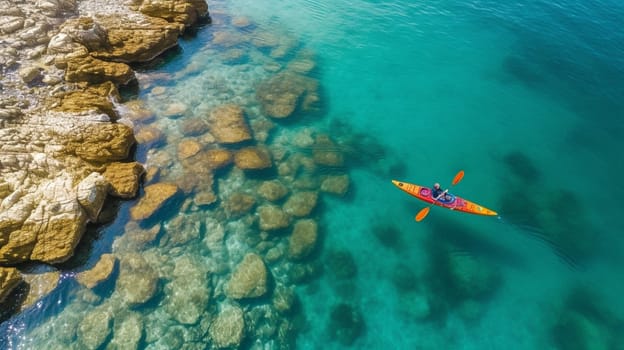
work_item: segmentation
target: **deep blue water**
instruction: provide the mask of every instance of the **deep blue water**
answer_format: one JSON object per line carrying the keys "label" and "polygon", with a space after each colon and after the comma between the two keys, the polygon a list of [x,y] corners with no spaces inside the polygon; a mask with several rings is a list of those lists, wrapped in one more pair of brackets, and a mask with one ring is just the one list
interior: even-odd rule
{"label": "deep blue water", "polygon": [[[624,121],[624,4],[615,1],[523,2],[477,1],[308,1],[233,0],[208,2],[213,22],[182,42],[180,51],[139,75],[140,99],[157,114],[152,124],[168,136],[162,145],[138,148],[137,158],[149,167],[160,167],[162,181],[175,181],[180,167],[175,155],[184,118],[201,117],[223,102],[242,105],[250,122],[266,121],[255,94],[260,83],[303,57],[316,63],[314,69],[302,75],[318,81],[320,99],[314,111],[297,110],[288,122],[277,121],[264,140],[275,154],[306,154],[305,135],[324,133],[341,146],[347,160],[340,172],[350,175],[350,191],[344,198],[321,193],[313,218],[319,223],[319,241],[313,254],[305,262],[268,264],[276,284],[294,288],[299,307],[289,314],[279,316],[292,326],[295,348],[498,349],[619,349],[624,343],[623,223],[621,216],[624,186],[621,182]],[[116,306],[112,283],[96,298],[89,298],[73,280],[73,272],[91,266],[103,252],[116,252],[112,242],[123,237],[132,201],[122,204],[116,222],[99,229],[83,259],[66,267],[60,287],[40,304],[4,322],[0,328],[4,348],[38,348],[52,339],[53,346],[81,348],[80,335],[65,331],[58,337],[59,324],[76,322],[91,310],[109,308],[114,317],[126,317]],[[173,219],[219,221],[226,229],[227,256],[217,256],[204,249],[204,238],[210,234],[210,225],[182,246],[171,248],[164,238],[141,251],[148,261],[164,261],[159,271],[164,285],[170,280],[167,264],[187,254],[211,266],[222,264],[231,269],[247,251],[256,251],[249,237],[259,235],[257,226],[244,226],[245,219],[223,217],[218,205],[185,210],[178,207],[163,217],[164,237]],[[424,185],[440,182],[446,187],[461,168],[467,175],[451,192],[498,211],[499,217],[472,216],[434,207],[422,223],[412,218],[426,205],[396,189],[389,180],[396,179]],[[168,301],[165,287],[149,305],[132,310],[144,319],[144,333],[139,348],[170,348],[176,343],[154,337],[155,329],[180,331],[189,347],[207,343],[201,323],[182,326],[165,313]],[[215,187],[221,202],[235,191],[252,192],[259,181],[281,177],[277,174],[245,174],[230,170],[216,174]],[[244,347],[285,348],[276,333],[262,337],[249,330]],[[172,101],[187,104],[189,113],[181,119],[167,118],[163,112]],[[282,278],[282,270],[301,268],[316,271],[293,283]],[[215,296],[227,273],[211,275],[210,285]],[[207,315],[229,302],[219,295],[210,302]],[[302,178],[320,178],[327,173],[303,167]],[[266,301],[239,304],[247,311],[259,310]],[[287,237],[273,239],[281,247]],[[235,25],[243,17],[250,25]],[[156,94],[155,86],[167,88]]]}

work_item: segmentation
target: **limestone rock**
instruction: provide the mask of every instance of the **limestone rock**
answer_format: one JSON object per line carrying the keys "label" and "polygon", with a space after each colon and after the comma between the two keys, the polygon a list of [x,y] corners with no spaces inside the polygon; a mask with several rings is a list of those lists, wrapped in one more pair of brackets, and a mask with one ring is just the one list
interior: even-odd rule
{"label": "limestone rock", "polygon": [[23,274],[23,279],[28,285],[28,294],[22,304],[20,309],[24,310],[30,307],[53,291],[58,285],[60,277],[60,272],[54,269],[53,271],[36,273],[27,273]]}
{"label": "limestone rock", "polygon": [[288,199],[284,205],[284,212],[290,215],[301,217],[309,215],[316,206],[318,198],[318,193],[313,191],[302,191],[293,193]]}
{"label": "limestone rock", "polygon": [[143,13],[150,16],[162,18],[170,22],[174,22],[189,26],[197,22],[198,19],[207,15],[208,9],[206,2],[203,0],[143,0],[138,10]]}
{"label": "limestone rock", "polygon": [[158,183],[156,184],[145,186],[145,194],[135,206],[130,209],[131,217],[135,220],[141,220],[149,218],[180,190],[178,188],[175,184],[165,183]]}
{"label": "limestone rock", "polygon": [[20,16],[4,16],[4,15],[0,17],[0,34],[10,34],[16,32],[24,27],[24,18]]}
{"label": "limestone rock", "polygon": [[314,220],[308,219],[297,221],[294,226],[293,232],[289,240],[289,257],[296,259],[300,259],[305,257],[315,248],[317,237],[318,225]]}
{"label": "limestone rock", "polygon": [[93,51],[106,48],[111,44],[108,41],[106,29],[92,18],[90,17],[80,17],[68,19],[62,26],[59,33],[66,35],[74,42],[85,46],[89,51]]}
{"label": "limestone rock", "polygon": [[214,344],[218,348],[238,348],[244,336],[244,331],[245,327],[243,311],[238,307],[230,305],[225,305],[210,326],[209,331],[210,336]]}
{"label": "limestone rock", "polygon": [[262,104],[263,109],[268,116],[275,118],[286,118],[292,115],[296,108],[300,106],[304,111],[312,108],[313,104],[319,100],[318,91],[318,83],[313,79],[298,74],[290,73],[281,73],[262,83],[257,90],[257,95],[258,99]]}
{"label": "limestone rock", "polygon": [[76,190],[74,186],[74,180],[67,172],[59,171],[55,180],[48,180],[35,187],[28,193],[23,190],[15,191],[0,203],[0,263],[17,263],[29,260],[36,260],[52,263],[63,262],[71,256],[83,233],[87,222],[86,213],[76,199]]}
{"label": "limestone rock", "polygon": [[98,163],[106,163],[125,160],[129,157],[130,150],[135,142],[133,135],[132,129],[123,124],[99,123],[95,123],[84,126],[82,133],[68,140],[65,146],[65,152],[75,155],[87,161]]}
{"label": "limestone rock", "polygon": [[215,137],[218,142],[227,144],[238,143],[252,139],[251,133],[244,116],[242,108],[236,105],[229,104],[227,105],[222,105],[213,110],[208,117],[208,123],[210,131]]}
{"label": "limestone rock", "polygon": [[332,175],[326,177],[321,184],[321,191],[328,193],[334,194],[340,196],[344,196],[347,192],[349,188],[350,181],[348,175]]}
{"label": "limestone rock", "polygon": [[124,17],[112,15],[98,15],[96,20],[102,28],[106,31],[108,44],[107,46],[91,51],[92,56],[101,60],[106,60],[129,63],[132,62],[148,62],[167,50],[177,45],[177,39],[181,32],[179,25],[168,22],[160,18],[145,16],[139,21],[129,21]]}
{"label": "limestone rock", "polygon": [[126,63],[112,62],[106,61],[89,56],[73,58],[67,62],[67,68],[65,74],[65,80],[69,82],[85,82],[91,84],[98,84],[109,81],[119,85],[125,85],[136,79],[133,70]]}
{"label": "limestone rock", "polygon": [[141,177],[145,172],[144,166],[137,162],[130,162],[124,163],[118,162],[114,162],[109,164],[103,174],[110,185],[108,189],[110,195],[122,198],[134,198],[137,194]]}
{"label": "limestone rock", "polygon": [[264,169],[272,167],[272,163],[270,154],[268,150],[264,148],[256,147],[247,147],[240,150],[236,153],[234,157],[234,161],[237,167],[244,170],[253,170]]}
{"label": "limestone rock", "polygon": [[120,294],[124,302],[131,306],[139,305],[144,303],[151,299],[156,293],[158,289],[158,283],[159,279],[157,273],[141,255],[134,253],[130,253],[120,258],[119,276],[116,285],[116,292]]}
{"label": "limestone rock", "polygon": [[12,290],[20,284],[23,280],[18,271],[18,270],[12,267],[0,267],[0,302],[3,302],[6,297],[10,294]]}
{"label": "limestone rock", "polygon": [[290,225],[290,216],[278,207],[273,205],[263,205],[258,207],[257,211],[259,218],[259,225],[261,230],[269,231],[273,230],[277,230],[281,229],[286,228]]}
{"label": "limestone rock", "polygon": [[103,254],[99,260],[93,268],[89,270],[82,272],[78,273],[76,276],[77,281],[84,286],[91,289],[95,287],[102,282],[109,278],[113,272],[115,265],[116,261],[115,257],[111,254]]}
{"label": "limestone rock", "polygon": [[273,202],[277,201],[281,199],[288,194],[289,191],[287,187],[277,180],[272,180],[270,181],[265,181],[259,186],[258,191],[259,194],[266,199]]}
{"label": "limestone rock", "polygon": [[59,100],[53,110],[56,111],[84,115],[96,115],[105,114],[111,120],[115,120],[119,118],[111,100],[119,100],[120,97],[116,87],[110,81],[97,85],[89,86],[83,89],[72,90],[60,96]]}
{"label": "limestone rock", "polygon": [[77,199],[78,201],[86,211],[90,221],[97,222],[98,217],[106,199],[109,184],[103,176],[97,172],[93,172],[79,183],[77,187]]}
{"label": "limestone rock", "polygon": [[111,333],[111,329],[112,317],[110,313],[106,311],[97,309],[86,314],[78,328],[78,334],[82,343],[88,349],[97,349],[101,346]]}
{"label": "limestone rock", "polygon": [[27,67],[20,70],[19,73],[20,78],[26,83],[30,83],[36,79],[41,77],[41,73],[38,67]]}
{"label": "limestone rock", "polygon": [[229,298],[236,299],[253,298],[263,296],[267,291],[267,269],[261,257],[253,253],[249,253],[244,258],[240,264],[236,268],[225,288],[225,293]]}

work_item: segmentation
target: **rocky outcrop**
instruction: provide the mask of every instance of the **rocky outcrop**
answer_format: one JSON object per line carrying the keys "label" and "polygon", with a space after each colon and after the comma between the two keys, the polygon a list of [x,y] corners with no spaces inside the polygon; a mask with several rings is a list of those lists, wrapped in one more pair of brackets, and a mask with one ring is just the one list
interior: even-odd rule
{"label": "rocky outcrop", "polygon": [[0,303],[4,301],[4,300],[11,292],[16,286],[20,284],[23,280],[16,268],[12,268],[0,267]]}
{"label": "rocky outcrop", "polygon": [[[136,195],[143,168],[136,162],[125,163],[135,142],[132,128],[115,122],[119,119],[117,86],[131,82],[135,76],[129,63],[149,61],[177,44],[178,37],[186,28],[208,13],[205,0],[148,0],[117,3],[111,6],[102,6],[100,2],[66,0],[18,1],[0,0],[0,69],[2,73],[0,104],[0,265],[10,265],[32,260],[56,263],[67,260],[72,254],[88,222],[96,222],[108,195],[131,199]],[[138,217],[148,217],[150,212],[141,206]]]}

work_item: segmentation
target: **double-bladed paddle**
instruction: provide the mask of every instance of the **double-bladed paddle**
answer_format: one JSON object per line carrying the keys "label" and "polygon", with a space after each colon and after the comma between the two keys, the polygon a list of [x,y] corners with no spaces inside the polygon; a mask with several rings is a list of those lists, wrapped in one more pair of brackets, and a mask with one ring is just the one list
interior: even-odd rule
{"label": "double-bladed paddle", "polygon": [[[444,193],[434,199],[434,201],[428,206],[424,208],[416,215],[415,220],[418,222],[422,221],[428,214],[431,208],[439,198],[447,192],[448,192],[448,188]],[[462,179],[464,175],[464,171],[460,170],[455,176],[452,182],[453,186],[460,182]]]}

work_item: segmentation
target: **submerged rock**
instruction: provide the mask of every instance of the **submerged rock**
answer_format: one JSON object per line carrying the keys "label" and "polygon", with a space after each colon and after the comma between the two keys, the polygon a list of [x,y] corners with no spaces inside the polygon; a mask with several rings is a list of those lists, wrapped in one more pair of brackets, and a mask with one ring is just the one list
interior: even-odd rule
{"label": "submerged rock", "polygon": [[316,206],[318,198],[318,193],[313,191],[300,191],[292,194],[286,202],[283,207],[284,211],[288,214],[293,216],[302,217],[309,215]]}
{"label": "submerged rock", "polygon": [[24,273],[23,276],[24,281],[28,284],[28,294],[22,303],[20,309],[24,310],[30,307],[53,291],[58,285],[60,278],[60,272],[56,270],[38,273]]}
{"label": "submerged rock", "polygon": [[348,175],[331,175],[333,176],[328,176],[324,178],[321,184],[321,191],[328,193],[334,194],[340,196],[344,196],[347,192],[349,188],[350,182]]}
{"label": "submerged rock", "polygon": [[273,230],[277,230],[281,229],[286,228],[290,225],[290,216],[278,207],[277,206],[265,204],[257,208],[257,212],[259,216],[259,225],[261,230],[269,231]]}
{"label": "submerged rock", "polygon": [[78,328],[78,335],[81,342],[87,349],[98,349],[110,335],[111,331],[112,316],[108,311],[97,309],[88,313],[87,313]]}
{"label": "submerged rock", "polygon": [[246,147],[236,152],[234,159],[236,166],[241,169],[246,170],[253,170],[266,169],[272,167],[272,163],[270,153],[267,149],[259,147]]}
{"label": "submerged rock", "polygon": [[312,108],[313,104],[320,99],[318,95],[318,82],[314,79],[297,74],[291,73],[280,73],[274,77],[260,84],[257,90],[257,96],[262,105],[264,112],[269,116],[275,118],[289,118],[300,104],[304,111]]}
{"label": "submerged rock", "polygon": [[157,273],[141,255],[134,253],[130,253],[120,258],[120,270],[115,289],[120,295],[123,301],[130,306],[134,306],[142,304],[148,301],[157,293],[159,278]]}
{"label": "submerged rock", "polygon": [[225,305],[210,326],[209,333],[212,340],[217,348],[238,348],[244,336],[245,324],[242,310],[238,307],[231,305]]}
{"label": "submerged rock", "polygon": [[269,201],[275,202],[281,199],[287,195],[289,191],[287,187],[278,180],[272,180],[270,181],[265,181],[260,185],[258,189],[258,193],[263,197]]}
{"label": "submerged rock", "polygon": [[144,325],[140,314],[132,312],[122,317],[115,317],[113,331],[113,339],[111,340],[109,348],[116,349],[126,349],[130,350],[139,349],[139,344],[143,336],[144,331],[143,329]]}
{"label": "submerged rock", "polygon": [[239,299],[259,297],[264,295],[267,291],[267,269],[261,257],[256,254],[250,253],[245,256],[232,275],[226,287],[225,292],[228,297],[234,299]]}
{"label": "submerged rock", "polygon": [[184,256],[176,262],[173,273],[174,277],[165,287],[165,293],[167,296],[165,309],[174,319],[183,324],[196,324],[199,320],[202,314],[206,311],[210,298],[211,291],[209,286],[208,271],[205,265]]}
{"label": "submerged rock", "polygon": [[209,129],[219,143],[232,144],[250,140],[252,139],[251,132],[244,116],[243,109],[236,105],[229,104],[227,105],[222,105],[213,110],[209,115],[208,120]]}
{"label": "submerged rock", "polygon": [[333,306],[328,324],[328,330],[331,337],[344,345],[351,345],[364,331],[365,326],[363,318],[359,310],[350,305],[345,303],[341,303]]}
{"label": "submerged rock", "polygon": [[149,218],[180,190],[178,188],[175,184],[165,183],[158,183],[156,184],[145,186],[145,194],[135,206],[130,209],[131,217],[135,220],[141,220]]}
{"label": "submerged rock", "polygon": [[102,282],[109,278],[113,272],[116,262],[115,257],[111,254],[103,254],[100,258],[96,264],[92,269],[82,272],[78,273],[76,276],[77,281],[86,287],[91,289],[95,287]]}
{"label": "submerged rock", "polygon": [[316,246],[318,226],[314,220],[308,219],[297,221],[294,226],[293,232],[289,239],[289,248],[288,252],[290,257],[296,259],[300,259],[306,257]]}

